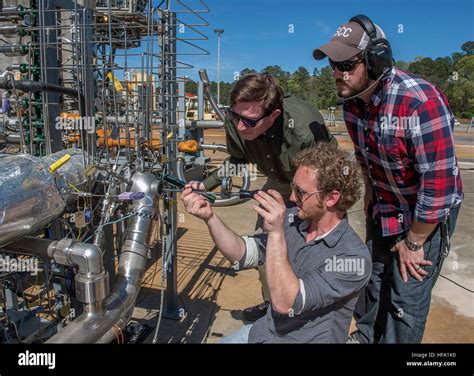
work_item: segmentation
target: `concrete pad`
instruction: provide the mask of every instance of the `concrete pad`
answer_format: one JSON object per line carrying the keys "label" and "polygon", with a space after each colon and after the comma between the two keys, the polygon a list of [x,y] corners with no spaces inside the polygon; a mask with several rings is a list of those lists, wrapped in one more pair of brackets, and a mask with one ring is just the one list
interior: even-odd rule
{"label": "concrete pad", "polygon": [[[180,237],[178,241],[178,290],[186,314],[179,320],[162,319],[158,338],[160,343],[215,343],[244,324],[241,314],[242,309],[262,302],[261,290],[257,270],[250,270],[235,272],[214,246],[203,222],[185,213],[179,201],[178,208],[179,214]],[[430,343],[469,343],[474,341],[474,294],[441,277],[433,291],[432,303],[423,342]],[[474,212],[474,168],[473,159],[468,159],[460,165],[464,185],[465,199],[460,212],[450,254],[444,264],[442,274],[470,290],[474,290],[474,263],[472,237],[473,228],[472,223]],[[158,251],[149,263],[143,286],[133,316],[135,320],[155,327],[160,306],[161,290],[161,257]],[[214,209],[221,219],[238,234],[252,234],[257,215],[251,208],[251,201],[240,205]],[[361,238],[365,240],[365,219],[361,199],[349,210],[349,221]],[[213,131],[206,136],[206,142],[223,142],[223,132]],[[342,138],[341,147],[348,150],[352,150],[352,142]],[[252,183],[252,189],[262,186],[265,180],[262,176]],[[212,156],[215,163],[223,162],[225,155],[217,153]],[[151,342],[153,333],[144,341]],[[352,323],[351,330],[355,329]]]}

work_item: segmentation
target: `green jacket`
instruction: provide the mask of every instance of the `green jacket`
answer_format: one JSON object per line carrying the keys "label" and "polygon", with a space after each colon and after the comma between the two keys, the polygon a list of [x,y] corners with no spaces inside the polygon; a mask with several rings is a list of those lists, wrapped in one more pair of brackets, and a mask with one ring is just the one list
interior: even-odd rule
{"label": "green jacket", "polygon": [[[279,183],[288,184],[292,181],[295,171],[292,165],[292,158],[298,151],[312,146],[321,141],[337,142],[334,137],[325,126],[323,117],[317,109],[309,103],[291,96],[284,97],[283,112],[275,121],[271,128],[264,134],[253,140],[246,140],[241,136],[232,120],[227,116],[224,123],[226,134],[227,151],[230,155],[229,162],[236,164],[252,163],[257,166],[258,170],[271,180]],[[222,179],[217,168],[204,182],[206,189],[212,189],[221,184]]]}

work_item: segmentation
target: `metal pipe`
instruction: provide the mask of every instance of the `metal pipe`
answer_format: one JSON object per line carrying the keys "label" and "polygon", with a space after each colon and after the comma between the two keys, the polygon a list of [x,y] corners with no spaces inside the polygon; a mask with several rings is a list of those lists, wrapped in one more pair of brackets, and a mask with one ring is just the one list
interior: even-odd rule
{"label": "metal pipe", "polygon": [[105,299],[105,312],[96,312],[93,308],[88,306],[85,312],[54,336],[47,341],[47,343],[83,343],[110,342],[115,336],[113,327],[123,330],[131,317],[144,275],[149,245],[151,241],[154,219],[157,214],[158,193],[158,182],[152,174],[137,172],[132,177],[133,184],[131,190],[132,192],[145,192],[145,197],[139,201],[135,201],[132,208],[136,213],[128,227],[119,262],[118,272],[112,293]]}
{"label": "metal pipe", "polygon": [[78,267],[78,272],[75,277],[76,297],[78,300],[87,305],[92,305],[94,312],[101,312],[100,308],[105,306],[102,303],[108,294],[108,275],[104,268],[101,249],[93,244],[78,242],[72,239],[66,238],[56,241],[31,237],[26,237],[17,242],[12,243],[7,246],[7,250],[15,253],[24,254],[53,259],[60,265],[73,266]]}
{"label": "metal pipe", "polygon": [[225,116],[217,104],[212,94],[211,87],[211,85],[208,77],[207,72],[205,69],[201,69],[200,71],[199,69],[199,74],[200,78],[204,85],[204,91],[209,102],[221,121],[225,121]]}
{"label": "metal pipe", "polygon": [[0,9],[0,15],[11,14],[18,14],[20,11],[17,6],[12,6],[8,5],[1,8]]}
{"label": "metal pipe", "polygon": [[[185,120],[185,127],[190,129],[199,128],[223,128],[225,122],[218,120],[196,120],[198,121],[190,120]],[[120,126],[126,124],[126,117],[124,116],[114,117],[116,116],[107,116],[105,121],[116,123],[117,119]],[[162,120],[160,119],[152,119],[152,125],[162,125]],[[178,123],[177,125],[167,125],[170,127],[179,127]]]}
{"label": "metal pipe", "polygon": [[6,135],[5,140],[7,143],[12,144],[18,144],[18,146],[21,142],[21,135],[18,133],[14,133]]}
{"label": "metal pipe", "polygon": [[16,35],[19,33],[23,34],[25,32],[23,28],[21,26],[17,25],[4,25],[0,26],[0,34],[1,34],[8,37]]}
{"label": "metal pipe", "polygon": [[104,270],[101,249],[95,245],[87,243],[78,242],[68,238],[65,238],[61,240],[52,242],[51,243],[48,248],[48,252],[57,263],[63,265],[76,266],[78,267],[78,271],[86,276],[95,276],[104,272]]}
{"label": "metal pipe", "polygon": [[200,147],[204,150],[221,151],[227,153],[227,149],[226,145],[222,144],[201,144]]}
{"label": "metal pipe", "polygon": [[20,125],[20,120],[18,118],[14,117],[12,118],[8,118],[4,120],[4,124],[11,127],[16,127]]}
{"label": "metal pipe", "polygon": [[92,244],[79,242],[69,238],[65,238],[58,241],[26,236],[20,240],[9,244],[5,249],[14,253],[54,259],[57,264],[68,266],[77,266],[78,272],[88,276],[95,276],[102,273],[104,269],[103,265],[102,254],[100,248]]}
{"label": "metal pipe", "polygon": [[203,120],[193,121],[187,120],[186,123],[186,127],[189,128],[205,128],[203,129],[212,128],[223,128],[224,124],[224,122],[219,120]]}

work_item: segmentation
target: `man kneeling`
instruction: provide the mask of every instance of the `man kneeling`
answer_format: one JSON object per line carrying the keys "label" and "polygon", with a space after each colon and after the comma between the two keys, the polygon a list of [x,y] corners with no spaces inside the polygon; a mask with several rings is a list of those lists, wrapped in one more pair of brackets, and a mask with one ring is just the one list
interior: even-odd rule
{"label": "man kneeling", "polygon": [[371,263],[369,251],[363,242],[349,225],[346,211],[358,200],[360,193],[360,173],[355,162],[350,160],[347,153],[328,143],[319,143],[315,147],[303,150],[296,155],[293,162],[297,169],[291,186],[292,192],[290,199],[297,205],[287,210],[282,196],[274,190],[261,191],[254,197],[259,205],[252,208],[264,218],[265,233],[252,236],[238,236],[221,221],[213,211],[208,201],[188,187],[182,192],[182,200],[188,213],[204,220],[216,245],[225,257],[239,269],[252,268],[265,264],[271,299],[271,304],[266,315],[251,325],[245,325],[238,331],[224,338],[221,343],[344,343],[347,337],[352,316],[358,296],[367,283],[371,274]]}

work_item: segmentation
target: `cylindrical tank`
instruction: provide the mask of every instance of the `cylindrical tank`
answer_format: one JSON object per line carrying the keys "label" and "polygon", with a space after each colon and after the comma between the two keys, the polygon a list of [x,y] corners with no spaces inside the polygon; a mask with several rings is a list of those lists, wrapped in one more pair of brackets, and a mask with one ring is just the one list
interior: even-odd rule
{"label": "cylindrical tank", "polygon": [[[74,149],[61,151],[42,158],[24,154],[10,155],[0,154],[0,247],[4,246],[10,242],[27,235],[32,235],[46,226],[53,220],[61,215],[65,207],[68,197],[61,197],[60,189],[70,184],[80,188],[85,181],[82,152]],[[56,170],[56,177],[47,170],[50,165],[66,154],[71,155],[71,159]]]}

